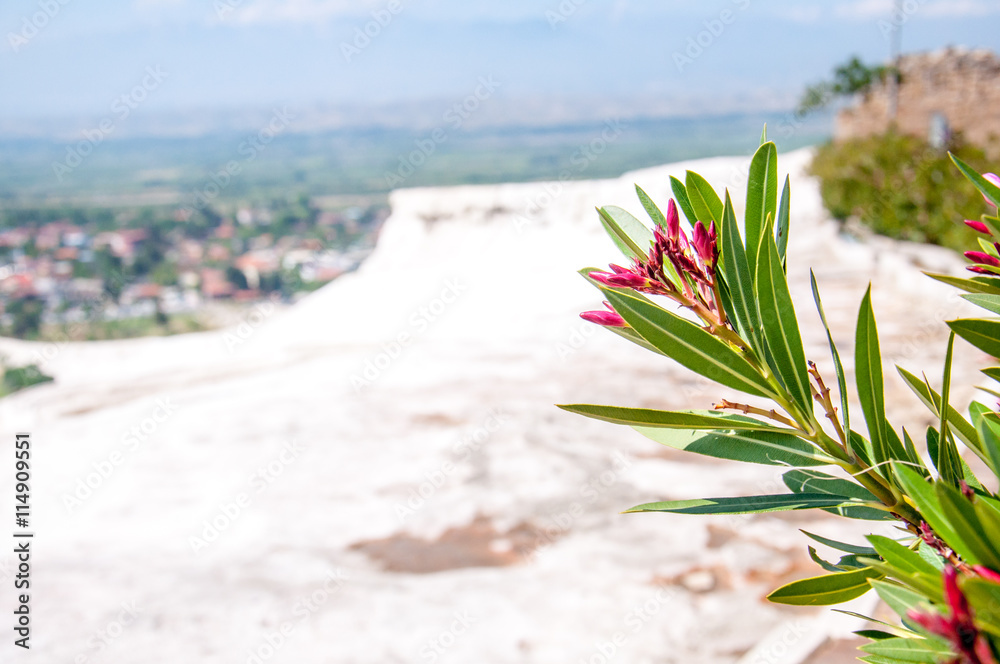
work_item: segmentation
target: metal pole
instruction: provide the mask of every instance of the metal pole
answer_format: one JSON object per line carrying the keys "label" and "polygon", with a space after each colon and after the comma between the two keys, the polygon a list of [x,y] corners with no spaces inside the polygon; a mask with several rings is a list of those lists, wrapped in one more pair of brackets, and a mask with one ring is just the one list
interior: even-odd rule
{"label": "metal pole", "polygon": [[890,46],[890,65],[892,69],[888,81],[888,118],[891,123],[896,119],[898,107],[899,81],[899,64],[903,15],[902,0],[894,0],[894,28],[891,33]]}

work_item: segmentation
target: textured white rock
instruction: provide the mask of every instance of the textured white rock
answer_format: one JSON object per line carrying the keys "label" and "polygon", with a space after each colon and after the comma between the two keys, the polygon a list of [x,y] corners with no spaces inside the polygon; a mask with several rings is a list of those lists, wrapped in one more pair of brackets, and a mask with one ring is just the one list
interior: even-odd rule
{"label": "textured white rock", "polygon": [[[59,347],[44,366],[57,382],[0,401],[0,439],[8,450],[14,431],[31,430],[36,446],[33,662],[101,661],[244,662],[286,623],[292,625],[273,662],[596,662],[611,647],[619,662],[734,662],[790,619],[813,619],[817,612],[782,610],[761,600],[778,581],[811,572],[800,527],[837,538],[856,538],[865,525],[816,516],[741,518],[618,514],[623,509],[648,500],[782,490],[777,470],[673,455],[630,430],[571,416],[553,403],[591,402],[656,407],[707,407],[729,393],[579,320],[578,311],[599,307],[599,297],[574,271],[620,259],[598,225],[593,206],[612,203],[639,212],[633,181],[665,205],[670,176],[694,168],[743,207],[746,158],[722,158],[649,169],[606,181],[403,190],[392,194],[393,213],[364,267],[266,320],[230,352],[233,331]],[[808,353],[834,382],[823,332],[812,305],[807,268],[814,267],[845,363],[852,365],[854,317],[869,279],[883,341],[891,416],[919,435],[929,419],[895,376],[893,361],[938,377],[946,334],[940,321],[967,312],[947,289],[920,275],[921,263],[959,273],[962,261],[947,252],[877,240],[864,244],[843,239],[822,210],[816,183],[802,173],[810,153],[799,151],[781,156],[780,167],[792,175],[791,285]],[[472,523],[485,524],[485,553],[516,564],[418,573],[389,571],[353,544],[386,538],[397,544],[473,532]],[[195,554],[189,541],[243,492],[250,502],[212,544]],[[117,450],[123,460],[82,505],[70,512],[63,498]],[[132,450],[122,441],[129,429],[153,417],[158,399],[176,408]],[[93,639],[133,600],[142,612],[98,653]],[[351,384],[405,332],[410,335],[398,354],[360,391]],[[347,577],[313,613],[296,606],[338,569]],[[964,346],[958,354],[955,385],[968,384],[983,357]],[[414,512],[401,517],[399,507],[431,480],[440,483]],[[0,351],[26,360],[45,348],[2,339]],[[290,463],[280,464],[283,445],[295,438],[305,448]],[[520,524],[539,551],[518,559]],[[253,475],[268,464],[282,472],[267,485]],[[12,495],[11,477],[0,464],[0,497]],[[477,437],[494,413],[504,420],[496,431]],[[438,654],[431,645],[435,638],[451,645]],[[533,202],[544,207],[533,217],[523,213]]]}

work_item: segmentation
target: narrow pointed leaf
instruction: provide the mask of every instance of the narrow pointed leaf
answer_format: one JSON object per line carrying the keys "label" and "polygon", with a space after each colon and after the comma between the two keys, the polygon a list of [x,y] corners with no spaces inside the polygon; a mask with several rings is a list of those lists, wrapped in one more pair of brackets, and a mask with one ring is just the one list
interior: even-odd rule
{"label": "narrow pointed leaf", "polygon": [[955,335],[953,331],[949,336],[949,341],[947,347],[941,397],[941,403],[948,406],[940,409],[938,453],[935,464],[941,474],[941,481],[956,486],[962,477],[962,469],[958,461],[959,453],[952,439],[949,435],[949,422],[947,416],[949,405],[951,376]]}
{"label": "narrow pointed leaf", "polygon": [[1000,279],[987,277],[976,277],[969,279],[965,279],[948,275],[924,273],[933,279],[971,293],[1000,294]]}
{"label": "narrow pointed leaf", "polygon": [[792,398],[804,414],[812,414],[812,398],[802,342],[784,271],[781,266],[772,237],[768,235],[762,238],[756,276],[756,282],[759,310],[764,336],[780,377]]}
{"label": "narrow pointed leaf", "polygon": [[912,500],[923,518],[931,527],[940,538],[964,557],[968,551],[962,544],[955,529],[946,515],[933,485],[927,481],[913,470],[901,465],[895,464],[894,468],[899,485]]}
{"label": "narrow pointed leaf", "polygon": [[690,220],[692,224],[697,220],[703,221],[706,225],[711,221],[721,222],[723,211],[723,203],[709,183],[700,175],[691,171],[686,171],[686,189],[691,206],[696,219]]}
{"label": "narrow pointed leaf", "polygon": [[1000,314],[1000,294],[994,293],[970,292],[959,296],[973,304],[993,314]]}
{"label": "narrow pointed leaf", "polygon": [[790,184],[789,177],[786,176],[781,195],[776,222],[776,245],[783,265],[785,265],[790,226]]}
{"label": "narrow pointed leaf", "polygon": [[881,356],[876,324],[871,304],[871,286],[869,285],[860,308],[856,330],[855,363],[856,380],[858,395],[869,431],[875,463],[882,463],[890,458],[887,438],[884,399],[884,387]]}
{"label": "narrow pointed leaf", "polygon": [[933,579],[935,583],[940,583],[940,571],[921,557],[919,553],[906,547],[894,540],[879,535],[868,535],[867,538],[881,557],[888,563],[908,573],[924,575]]}
{"label": "narrow pointed leaf", "polygon": [[726,283],[730,290],[730,297],[737,322],[744,338],[748,340],[759,356],[763,358],[765,353],[762,340],[756,297],[756,291],[748,264],[744,246],[741,240],[731,200],[727,191],[724,207],[723,221],[721,227],[721,252],[726,258],[724,266]]}
{"label": "narrow pointed leaf", "polygon": [[653,240],[652,232],[641,222],[625,210],[615,206],[607,206],[598,209],[602,225],[612,240],[623,254],[627,257],[643,260],[647,259],[650,246]]}
{"label": "narrow pointed leaf", "polygon": [[668,411],[649,409],[580,404],[557,406],[561,409],[595,419],[632,426],[657,427],[674,429],[719,430],[725,431],[744,430],[791,432],[791,429],[742,415],[710,410]]}
{"label": "narrow pointed leaf", "polygon": [[745,232],[748,262],[752,271],[755,267],[757,259],[756,255],[764,225],[767,218],[775,219],[777,215],[777,151],[774,142],[766,142],[758,148],[751,161],[748,178],[746,203]]}
{"label": "narrow pointed leaf", "polygon": [[871,589],[869,581],[881,577],[880,573],[869,568],[804,579],[792,582],[777,589],[767,596],[768,600],[775,603],[798,606],[839,604],[859,597]]}
{"label": "narrow pointed leaf", "polygon": [[[794,469],[783,474],[782,479],[786,486],[795,493],[822,493],[845,496],[870,504],[879,504],[878,499],[867,489],[852,481],[836,477],[813,470]],[[840,507],[824,510],[829,512],[850,518],[866,520],[890,520],[894,518],[888,511],[861,504]]]}
{"label": "narrow pointed leaf", "polygon": [[[824,311],[815,275],[810,269],[811,285],[815,303],[822,323],[827,335],[828,342],[836,373],[841,406],[841,416],[845,433],[850,431],[850,424],[846,375]],[[848,453],[853,452],[849,435],[848,440]]]}
{"label": "narrow pointed leaf", "polygon": [[624,318],[626,322],[651,344],[682,365],[701,375],[733,389],[758,396],[770,396],[771,388],[766,381],[751,364],[729,346],[693,323],[656,305],[644,298],[610,289],[603,289],[616,312]]}
{"label": "narrow pointed leaf", "polygon": [[869,654],[886,658],[889,661],[934,664],[956,657],[948,645],[940,641],[921,638],[892,638],[873,642],[860,648]]}
{"label": "narrow pointed leaf", "polygon": [[671,188],[678,206],[685,217],[689,224],[693,225],[697,220],[697,218],[691,204],[686,187],[678,178],[670,175]]}
{"label": "narrow pointed leaf", "polygon": [[763,430],[737,430],[730,432],[683,430],[635,426],[636,431],[657,442],[675,449],[696,453],[716,458],[769,465],[786,466],[815,466],[833,463],[833,459],[806,442],[794,435]]}
{"label": "narrow pointed leaf", "polygon": [[975,511],[973,504],[955,488],[940,481],[934,485],[943,513],[960,539],[960,542],[946,542],[967,561],[973,564],[981,564],[994,569],[1000,569],[1000,558],[983,534],[983,527]]}
{"label": "narrow pointed leaf", "polygon": [[637,506],[625,511],[628,513],[637,512],[666,512],[688,514],[741,514],[826,508],[832,508],[853,502],[849,497],[820,494],[802,493],[804,494],[783,494],[740,497],[727,497],[655,502]]}
{"label": "narrow pointed leaf", "polygon": [[659,226],[666,226],[665,216],[659,208],[639,185],[635,185],[636,191],[642,205],[653,222]]}
{"label": "narrow pointed leaf", "polygon": [[1000,320],[984,319],[960,319],[946,322],[950,329],[977,348],[995,357],[1000,357]]}
{"label": "narrow pointed leaf", "polygon": [[[989,459],[984,454],[980,448],[975,429],[961,414],[949,405],[947,409],[949,423],[954,432],[961,440],[989,463]],[[935,391],[927,387],[926,383],[905,369],[897,366],[897,371],[911,389],[918,397],[931,411],[936,417],[940,412],[940,395]]]}
{"label": "narrow pointed leaf", "polygon": [[815,541],[842,552],[873,557],[878,555],[875,549],[869,546],[860,546],[841,542],[827,538],[802,530],[801,532]]}
{"label": "narrow pointed leaf", "polygon": [[985,178],[962,160],[953,154],[949,153],[951,159],[959,169],[976,187],[982,194],[992,202],[994,206],[1000,206],[1000,188]]}

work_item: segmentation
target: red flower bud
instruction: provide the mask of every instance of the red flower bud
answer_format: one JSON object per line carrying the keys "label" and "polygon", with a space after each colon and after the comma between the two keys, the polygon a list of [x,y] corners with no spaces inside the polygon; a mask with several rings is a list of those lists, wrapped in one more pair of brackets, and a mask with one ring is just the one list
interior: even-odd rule
{"label": "red flower bud", "polygon": [[613,327],[625,327],[626,324],[623,318],[615,312],[601,311],[588,311],[580,314],[580,317],[589,322],[604,326]]}
{"label": "red flower bud", "polygon": [[973,570],[981,577],[989,581],[996,583],[1000,583],[1000,574],[986,567],[979,565],[974,565]]}
{"label": "red flower bud", "polygon": [[979,251],[968,251],[963,255],[968,259],[974,262],[1000,268],[1000,259],[987,253]]}
{"label": "red flower bud", "polygon": [[668,208],[666,215],[666,222],[667,238],[676,239],[680,233],[679,217],[676,204],[674,199],[669,199]]}
{"label": "red flower bud", "polygon": [[963,222],[971,228],[981,233],[988,235],[992,235],[992,234],[986,224],[980,221],[967,219]]}

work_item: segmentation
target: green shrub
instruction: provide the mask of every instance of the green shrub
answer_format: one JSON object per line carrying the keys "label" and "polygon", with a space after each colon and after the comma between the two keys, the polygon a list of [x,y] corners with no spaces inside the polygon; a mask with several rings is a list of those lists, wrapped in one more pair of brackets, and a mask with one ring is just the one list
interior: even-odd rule
{"label": "green shrub", "polygon": [[[898,239],[937,244],[957,250],[968,248],[968,237],[965,227],[958,221],[981,204],[980,194],[952,165],[946,152],[932,149],[925,140],[893,132],[884,135],[824,145],[818,150],[810,171],[820,179],[822,200],[834,218],[842,221],[854,216],[878,234]],[[981,148],[957,142],[951,152],[980,171],[987,170],[987,156]]]}

